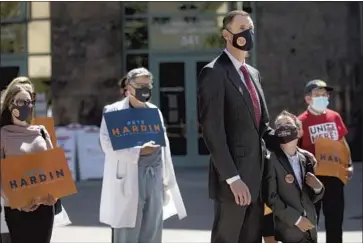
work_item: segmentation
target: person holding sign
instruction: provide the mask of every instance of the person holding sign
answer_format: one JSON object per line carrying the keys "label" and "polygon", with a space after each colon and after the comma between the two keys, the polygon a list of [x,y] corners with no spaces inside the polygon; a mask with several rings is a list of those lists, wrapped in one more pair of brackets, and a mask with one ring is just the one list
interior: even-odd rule
{"label": "person holding sign", "polygon": [[[329,94],[334,89],[321,80],[313,80],[308,82],[305,88],[305,100],[308,105],[307,110],[298,117],[302,122],[304,134],[300,141],[301,148],[305,149],[316,155],[317,157],[315,143],[318,138],[322,138],[337,142],[339,141],[344,144],[346,152],[349,158],[339,162],[346,171],[345,177],[343,181],[337,177],[333,176],[317,176],[323,183],[326,189],[323,199],[316,204],[317,215],[319,216],[321,207],[325,216],[326,240],[327,243],[342,243],[344,210],[344,181],[351,179],[353,172],[353,165],[350,156],[350,149],[345,137],[348,131],[340,115],[336,112],[327,108],[329,101]],[[337,165],[336,161],[331,161],[332,167]]]}
{"label": "person holding sign", "polygon": [[111,226],[113,230],[113,243],[150,243],[161,243],[162,239],[163,220],[177,214],[180,219],[186,217],[186,212],[176,180],[172,162],[169,143],[162,116],[158,108],[150,102],[152,85],[152,75],[146,68],[137,68],[128,72],[125,82],[126,98],[105,107],[100,130],[100,142],[105,155],[105,161],[100,210],[100,221]]}
{"label": "person holding sign", "polygon": [[284,110],[277,118],[275,122],[276,128],[275,135],[280,141],[282,149],[272,152],[264,174],[263,191],[267,206],[272,209],[274,219],[275,239],[284,243],[317,243],[317,218],[314,203],[322,198],[324,191],[324,186],[314,174],[313,163],[309,158],[298,151],[297,146],[299,135],[299,125],[296,123],[297,117]]}
{"label": "person holding sign", "polygon": [[[43,126],[34,125],[30,125],[33,118],[35,99],[34,88],[32,83],[27,77],[18,77],[12,81],[2,95],[1,106],[1,157],[2,161],[6,158],[44,151],[52,148],[52,144],[48,134]],[[4,199],[5,220],[9,229],[10,237],[12,243],[36,242],[37,243],[50,243],[52,233],[54,217],[54,205],[57,200],[50,195],[46,198],[36,198],[28,205],[24,207],[16,209],[11,208],[3,189],[3,185],[1,185],[1,195]],[[1,173],[6,173],[2,170]]]}

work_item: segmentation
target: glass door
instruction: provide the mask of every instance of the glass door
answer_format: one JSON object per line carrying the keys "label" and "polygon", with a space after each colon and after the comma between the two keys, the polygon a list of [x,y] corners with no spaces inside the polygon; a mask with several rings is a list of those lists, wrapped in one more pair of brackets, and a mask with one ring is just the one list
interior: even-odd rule
{"label": "glass door", "polygon": [[10,82],[15,78],[19,76],[26,76],[27,74],[25,61],[21,60],[10,60],[5,58],[1,58],[0,67],[0,72],[1,76],[0,81],[0,90],[1,90],[5,89]]}
{"label": "glass door", "polygon": [[165,124],[170,142],[172,156],[174,164],[183,165],[188,155],[188,144],[189,140],[187,124],[188,126],[187,105],[186,101],[188,94],[188,86],[186,81],[187,73],[187,66],[183,57],[155,57],[150,60],[149,67],[154,76],[154,81],[152,95],[152,102],[159,107],[163,115]]}
{"label": "glass door", "polygon": [[154,85],[152,97],[152,102],[159,107],[163,115],[169,138],[174,164],[178,166],[205,166],[208,161],[208,151],[204,143],[198,121],[197,96],[197,77],[202,68],[214,58],[210,56],[206,57],[200,56],[157,56],[150,59],[150,70],[154,76]]}

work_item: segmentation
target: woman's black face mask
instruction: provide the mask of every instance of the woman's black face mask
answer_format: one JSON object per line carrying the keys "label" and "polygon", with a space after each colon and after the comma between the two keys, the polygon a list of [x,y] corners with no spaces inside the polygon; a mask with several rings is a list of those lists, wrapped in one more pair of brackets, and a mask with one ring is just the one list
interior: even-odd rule
{"label": "woman's black face mask", "polygon": [[28,121],[31,114],[33,110],[33,108],[29,105],[18,106],[16,105],[12,105],[10,110],[13,115],[13,113],[14,109],[15,111],[16,109],[19,115],[18,116],[14,116],[20,121]]}
{"label": "woman's black face mask", "polygon": [[146,102],[150,100],[151,96],[151,89],[149,87],[145,87],[135,88],[134,86],[135,93],[134,97],[141,102]]}

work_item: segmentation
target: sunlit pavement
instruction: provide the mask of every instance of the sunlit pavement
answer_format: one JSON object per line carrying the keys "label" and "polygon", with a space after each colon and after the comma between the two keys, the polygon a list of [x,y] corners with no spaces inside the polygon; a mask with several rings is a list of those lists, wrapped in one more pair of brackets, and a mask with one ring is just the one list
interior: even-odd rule
{"label": "sunlit pavement", "polygon": [[[54,239],[51,243],[106,243],[111,242],[111,232],[108,228],[90,227],[67,227],[67,229],[57,230],[54,234]],[[210,236],[210,231],[192,230],[171,230],[168,229],[164,230],[163,243],[205,243],[209,242]],[[344,243],[362,243],[362,232],[345,232],[344,237]],[[325,233],[320,231],[319,236],[319,243],[325,243]],[[67,236],[63,235],[65,234],[70,234]]]}
{"label": "sunlit pavement", "polygon": [[[177,170],[177,176],[178,180],[186,206],[188,214],[187,218],[180,221],[175,218],[166,221],[163,233],[163,243],[209,243],[213,212],[212,202],[207,198],[207,170],[195,169]],[[73,223],[72,225],[65,227],[60,227],[55,229],[53,235],[52,243],[107,243],[111,242],[111,230],[98,222],[98,212],[101,181],[88,181],[80,183],[77,187],[79,191],[77,195],[64,199],[64,205]],[[344,227],[344,243],[362,243],[362,163],[356,164],[354,179],[348,185],[346,189],[346,209]],[[319,226],[319,243],[325,243],[324,218]]]}

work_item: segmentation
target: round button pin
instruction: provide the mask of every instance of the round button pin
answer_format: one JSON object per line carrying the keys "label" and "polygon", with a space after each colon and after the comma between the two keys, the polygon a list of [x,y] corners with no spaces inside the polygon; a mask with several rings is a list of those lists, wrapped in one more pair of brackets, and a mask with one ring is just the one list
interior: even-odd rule
{"label": "round button pin", "polygon": [[294,176],[290,174],[287,174],[285,177],[285,181],[289,184],[293,183],[294,181]]}

